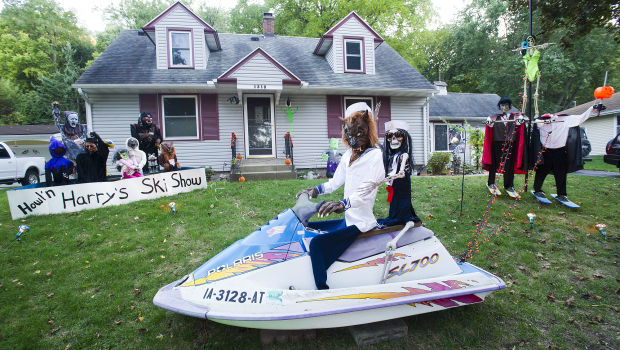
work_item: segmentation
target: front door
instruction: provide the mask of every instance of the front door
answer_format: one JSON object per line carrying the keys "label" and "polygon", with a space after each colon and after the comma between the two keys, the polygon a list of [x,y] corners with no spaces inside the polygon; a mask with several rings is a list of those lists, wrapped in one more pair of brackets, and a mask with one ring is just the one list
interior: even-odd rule
{"label": "front door", "polygon": [[269,95],[250,95],[244,97],[244,109],[246,130],[245,137],[246,153],[247,157],[275,157],[273,105],[273,96]]}

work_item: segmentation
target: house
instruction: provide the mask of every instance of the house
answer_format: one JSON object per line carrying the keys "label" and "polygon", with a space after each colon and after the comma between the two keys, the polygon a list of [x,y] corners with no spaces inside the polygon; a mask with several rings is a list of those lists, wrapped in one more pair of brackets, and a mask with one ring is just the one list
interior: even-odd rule
{"label": "house", "polygon": [[325,167],[320,156],[329,146],[329,138],[341,136],[340,118],[350,104],[364,100],[373,108],[380,103],[379,132],[383,134],[383,123],[391,119],[407,120],[413,138],[416,163],[425,164],[427,159],[428,101],[436,89],[354,12],[349,14],[319,38],[290,37],[273,35],[274,15],[265,12],[263,19],[263,35],[221,34],[178,1],[139,30],[128,30],[122,33],[79,78],[74,85],[86,100],[86,118],[90,128],[121,145],[129,135],[129,124],[137,122],[139,113],[145,111],[151,112],[165,139],[174,141],[180,163],[186,166],[210,166],[217,170],[228,170],[231,158],[230,137],[233,132],[237,134],[237,152],[246,158],[284,158],[284,134],[290,130],[293,136],[295,163],[298,168]]}
{"label": "house", "polygon": [[[465,137],[455,126],[463,126],[467,124],[473,127],[482,128],[487,117],[496,114],[500,112],[497,105],[500,99],[500,95],[494,94],[470,93],[459,93],[447,92],[447,85],[445,82],[437,81],[432,83],[439,90],[430,101],[429,112],[429,136],[427,148],[434,152],[453,152],[456,147],[459,147],[459,153],[465,152],[465,156],[466,162],[472,163],[470,147],[461,147],[461,145],[452,145],[451,140],[456,136],[460,141]],[[520,112],[513,105],[511,112]],[[513,100],[513,104],[519,102]],[[468,144],[470,140],[466,140]]]}
{"label": "house", "polygon": [[48,149],[50,137],[60,132],[55,125],[0,125],[0,140],[10,146],[17,156],[43,156],[47,160],[51,158]]}
{"label": "house", "polygon": [[[592,116],[581,125],[586,131],[587,136],[592,148],[590,155],[602,155],[606,154],[605,148],[608,141],[615,137],[620,131],[620,93],[615,93],[608,99],[602,100],[602,103],[606,106],[606,110],[602,111],[599,116]],[[588,102],[560,112],[561,114],[576,115],[583,113],[590,107],[595,104],[599,103],[599,100],[593,100]]]}

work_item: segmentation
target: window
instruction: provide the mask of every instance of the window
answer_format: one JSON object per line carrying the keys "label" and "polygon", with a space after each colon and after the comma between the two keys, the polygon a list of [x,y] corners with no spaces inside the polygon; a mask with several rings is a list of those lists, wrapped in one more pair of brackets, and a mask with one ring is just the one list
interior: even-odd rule
{"label": "window", "polygon": [[[462,136],[461,131],[454,127],[450,127],[445,124],[434,124],[434,151],[447,151],[454,152],[457,148],[457,152],[464,153],[464,145],[460,141],[462,140]],[[459,143],[455,145],[451,141],[456,137]]]}
{"label": "window", "polygon": [[164,138],[183,139],[198,139],[197,98],[194,96],[162,96],[164,128]]}
{"label": "window", "polygon": [[0,146],[0,158],[10,158],[10,156],[7,150],[1,145]]}
{"label": "window", "polygon": [[346,111],[347,108],[353,104],[359,102],[365,102],[370,108],[374,110],[373,102],[373,98],[371,97],[344,97],[344,110]]}
{"label": "window", "polygon": [[192,56],[192,50],[191,31],[169,31],[170,63],[170,67],[193,67]]}
{"label": "window", "polygon": [[358,39],[344,39],[345,53],[345,72],[363,72],[363,56],[362,52],[363,46],[363,41]]}

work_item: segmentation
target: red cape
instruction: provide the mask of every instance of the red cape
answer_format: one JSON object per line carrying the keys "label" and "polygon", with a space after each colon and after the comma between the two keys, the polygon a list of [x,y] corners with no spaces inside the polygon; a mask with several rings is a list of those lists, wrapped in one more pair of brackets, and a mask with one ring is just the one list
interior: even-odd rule
{"label": "red cape", "polygon": [[[516,147],[516,158],[514,162],[514,174],[526,174],[527,171],[522,170],[524,167],[525,145],[525,124],[522,124],[517,127],[516,136],[517,144],[513,143],[512,147]],[[482,169],[486,170],[488,171],[492,162],[491,150],[493,139],[493,128],[487,125],[485,128],[485,132],[483,148],[482,165]]]}

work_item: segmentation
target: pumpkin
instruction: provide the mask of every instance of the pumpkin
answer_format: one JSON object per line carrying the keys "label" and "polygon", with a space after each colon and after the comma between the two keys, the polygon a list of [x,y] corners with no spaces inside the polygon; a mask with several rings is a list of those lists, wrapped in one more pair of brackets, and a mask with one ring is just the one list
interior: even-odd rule
{"label": "pumpkin", "polygon": [[237,154],[236,158],[240,160],[242,159],[242,155],[241,154]]}
{"label": "pumpkin", "polygon": [[246,181],[245,177],[242,176],[238,178],[238,181],[241,182],[245,182]]}
{"label": "pumpkin", "polygon": [[287,158],[285,160],[285,164],[288,165],[292,164],[291,163],[291,159]]}
{"label": "pumpkin", "polygon": [[595,99],[606,99],[611,97],[614,93],[614,88],[611,86],[602,86],[597,88],[596,87],[594,94]]}

